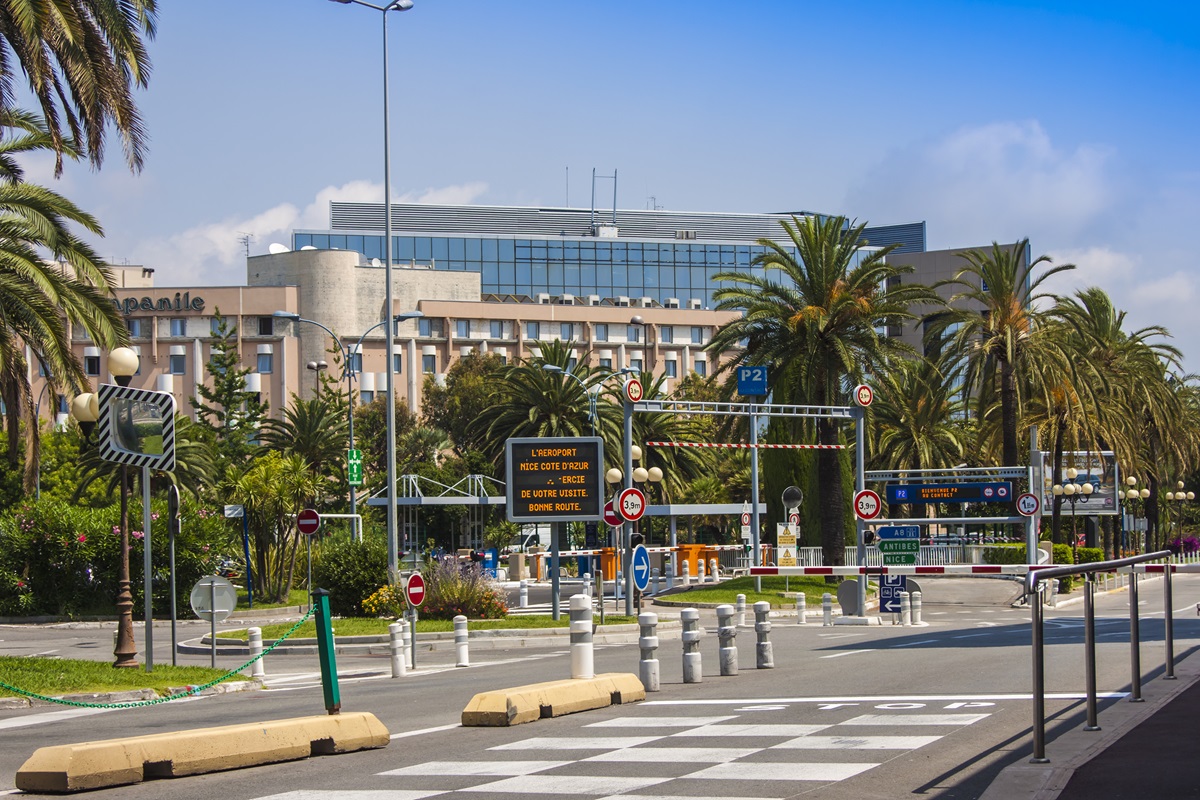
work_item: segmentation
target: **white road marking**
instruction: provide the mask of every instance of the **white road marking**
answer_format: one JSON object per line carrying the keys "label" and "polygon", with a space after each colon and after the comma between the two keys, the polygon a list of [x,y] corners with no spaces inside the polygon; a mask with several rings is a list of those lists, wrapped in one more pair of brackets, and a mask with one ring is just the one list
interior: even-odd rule
{"label": "white road marking", "polygon": [[573,762],[565,761],[434,761],[377,773],[383,776],[443,775],[466,776],[527,776],[534,773],[566,765]]}
{"label": "white road marking", "polygon": [[115,710],[110,708],[73,708],[64,710],[40,713],[0,720],[0,730],[64,721],[75,718],[93,715]]}
{"label": "white road marking", "polygon": [[737,719],[737,716],[698,716],[696,717],[620,717],[589,724],[583,727],[690,727],[716,724],[730,720]]}
{"label": "white road marking", "polygon": [[391,734],[389,739],[395,739],[412,737],[425,734],[438,732],[455,729],[462,726],[458,723],[451,724],[423,729],[413,731]]}
{"label": "white road marking", "polygon": [[[661,795],[621,794],[623,795],[611,795],[597,799],[600,800],[681,800],[680,796],[676,795],[669,796]],[[708,795],[705,800],[781,800],[781,798],[753,797],[740,797],[718,796]]]}
{"label": "white road marking", "polygon": [[840,781],[857,775],[879,765],[875,763],[742,763],[721,764],[687,775],[687,779],[774,781]]}
{"label": "white road marking", "polygon": [[759,752],[761,748],[745,748],[723,747],[704,748],[694,747],[636,747],[617,750],[583,759],[588,762],[634,762],[657,763],[702,762],[724,763]]}
{"label": "white road marking", "polygon": [[826,659],[838,658],[844,656],[865,653],[874,652],[874,649],[863,649],[861,650],[851,650],[829,655],[822,656],[819,658]]}
{"label": "white road marking", "polygon": [[871,736],[861,737],[839,736],[802,736],[773,746],[769,749],[800,749],[845,750],[899,749],[904,750],[917,749],[940,739],[942,736]]}
{"label": "white road marking", "polygon": [[673,734],[671,738],[680,737],[722,737],[731,736],[754,737],[801,737],[822,731],[831,726],[822,724],[721,724],[704,726]]}
{"label": "white road marking", "polygon": [[954,639],[959,639],[974,638],[993,635],[993,632],[984,632],[986,633],[981,633],[962,635],[954,636],[950,638]]}
{"label": "white road marking", "polygon": [[448,793],[444,790],[344,790],[301,790],[272,795],[257,800],[418,800]]}
{"label": "white road marking", "polygon": [[624,737],[563,737],[559,738],[537,737],[487,748],[494,751],[513,750],[614,750],[628,748],[659,740],[662,736],[628,736]]}
{"label": "white road marking", "polygon": [[963,726],[972,724],[988,717],[988,714],[893,714],[881,715],[869,714],[852,718],[839,723],[843,725],[882,726],[935,726],[948,725]]}
{"label": "white road marking", "polygon": [[616,791],[618,794],[666,782],[673,779],[660,777],[652,778],[576,776],[574,775],[524,775],[457,790],[467,792],[530,794],[543,794],[590,795]]}
{"label": "white road marking", "polygon": [[[743,705],[750,702],[781,704],[812,703],[878,703],[901,702],[926,702],[1023,701],[1031,700],[1030,694],[1011,693],[990,695],[914,695],[892,696],[835,696],[791,697],[744,699],[699,699],[643,701],[638,707],[671,706]],[[1073,700],[1086,699],[1086,694],[1081,692],[1068,693],[1046,693],[1045,700]],[[1096,697],[1104,699],[1122,699],[1128,697],[1128,692],[1098,692]]]}

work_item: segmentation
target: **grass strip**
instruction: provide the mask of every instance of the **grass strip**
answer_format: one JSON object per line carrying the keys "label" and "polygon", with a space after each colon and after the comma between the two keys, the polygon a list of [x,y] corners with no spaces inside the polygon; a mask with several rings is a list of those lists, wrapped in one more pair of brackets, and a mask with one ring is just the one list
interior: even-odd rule
{"label": "grass strip", "polygon": [[[24,690],[47,696],[81,693],[123,691],[148,688],[166,696],[168,687],[205,684],[223,675],[228,671],[203,667],[181,667],[156,665],[153,672],[147,673],[141,668],[114,668],[107,662],[39,657],[0,656],[0,674],[4,682]],[[0,697],[22,696],[0,687]]]}
{"label": "grass strip", "polygon": [[[564,613],[557,622],[548,615],[526,615],[512,616],[500,619],[469,620],[468,631],[522,629],[568,628],[569,616]],[[389,626],[394,620],[382,618],[342,618],[333,620],[333,629],[336,636],[387,635]],[[453,630],[453,620],[435,620],[417,619],[417,633],[449,632]],[[261,627],[264,640],[273,640],[288,631],[294,623],[277,623]],[[316,620],[308,620],[291,638],[312,638],[316,636]],[[217,636],[221,639],[246,640],[246,629],[221,631]],[[636,623],[637,618],[607,614],[605,618],[605,625]]]}

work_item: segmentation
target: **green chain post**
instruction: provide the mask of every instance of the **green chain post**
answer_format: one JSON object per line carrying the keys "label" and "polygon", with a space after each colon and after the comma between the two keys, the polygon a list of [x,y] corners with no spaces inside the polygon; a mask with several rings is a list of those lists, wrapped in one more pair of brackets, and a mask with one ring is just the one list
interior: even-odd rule
{"label": "green chain post", "polygon": [[325,706],[330,715],[340,714],[340,697],[338,685],[333,635],[328,598],[329,594],[328,590],[318,588],[312,592],[316,609],[316,627],[322,684]]}

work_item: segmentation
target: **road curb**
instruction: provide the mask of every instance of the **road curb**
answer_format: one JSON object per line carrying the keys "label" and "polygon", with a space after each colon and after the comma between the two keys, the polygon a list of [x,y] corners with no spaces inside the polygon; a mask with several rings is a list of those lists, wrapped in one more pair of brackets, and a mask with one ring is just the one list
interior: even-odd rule
{"label": "road curb", "polygon": [[[82,693],[54,696],[58,700],[67,701],[71,703],[104,704],[128,703],[160,699],[160,695],[154,690],[149,688],[117,692],[97,693]],[[233,681],[217,684],[198,692],[194,696],[204,696],[262,689],[264,684],[260,678],[241,681]],[[50,700],[20,697],[8,698],[0,698],[0,710],[60,705]],[[191,686],[167,687],[167,693],[171,695],[183,693]]]}
{"label": "road curb", "polygon": [[474,696],[462,712],[461,723],[464,727],[504,727],[614,705],[645,700],[645,689],[637,676],[629,673],[607,673],[588,678],[553,681],[479,693]]}
{"label": "road curb", "polygon": [[15,787],[23,791],[61,793],[139,783],[145,778],[177,777],[225,770],[387,746],[390,739],[387,729],[369,712],[306,717],[44,747],[36,750],[15,774]]}

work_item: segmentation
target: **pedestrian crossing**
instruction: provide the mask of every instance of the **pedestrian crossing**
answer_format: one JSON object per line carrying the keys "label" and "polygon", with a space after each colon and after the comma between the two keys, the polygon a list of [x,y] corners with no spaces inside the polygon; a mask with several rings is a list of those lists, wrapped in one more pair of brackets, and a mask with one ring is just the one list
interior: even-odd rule
{"label": "pedestrian crossing", "polygon": [[519,796],[585,798],[589,800],[678,800],[695,796],[719,800],[773,800],[808,792],[866,773],[901,753],[926,747],[991,715],[987,713],[951,713],[931,706],[928,713],[915,713],[907,703],[907,711],[862,707],[840,709],[837,716],[808,707],[778,707],[771,713],[741,710],[723,714],[662,713],[668,709],[640,706],[624,716],[594,722],[550,736],[534,735],[452,758],[401,766],[378,773],[379,788],[354,790],[305,790],[276,794],[256,800],[410,800]]}

